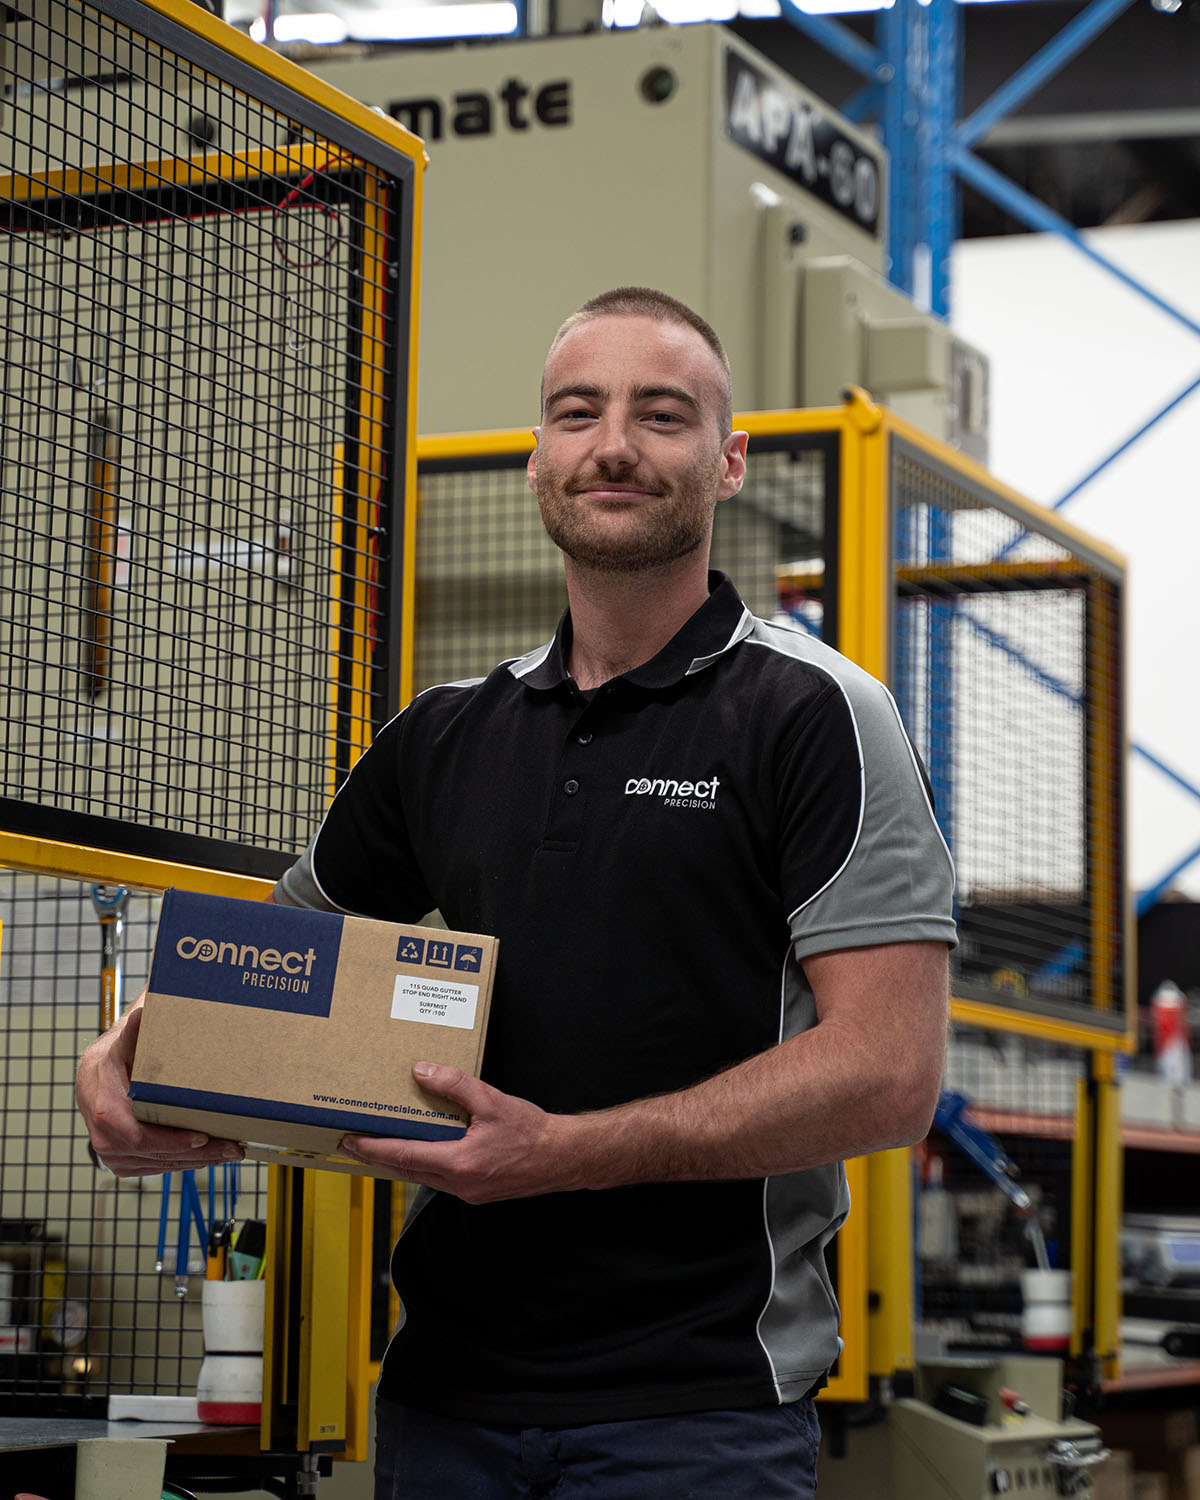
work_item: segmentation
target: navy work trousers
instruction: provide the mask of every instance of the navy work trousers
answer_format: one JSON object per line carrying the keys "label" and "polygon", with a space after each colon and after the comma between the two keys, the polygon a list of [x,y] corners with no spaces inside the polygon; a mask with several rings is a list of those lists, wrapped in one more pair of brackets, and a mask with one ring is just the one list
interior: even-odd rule
{"label": "navy work trousers", "polygon": [[380,1397],[377,1404],[375,1500],[814,1500],[820,1427],[812,1399],[769,1408],[707,1411],[571,1427],[490,1427],[402,1407]]}

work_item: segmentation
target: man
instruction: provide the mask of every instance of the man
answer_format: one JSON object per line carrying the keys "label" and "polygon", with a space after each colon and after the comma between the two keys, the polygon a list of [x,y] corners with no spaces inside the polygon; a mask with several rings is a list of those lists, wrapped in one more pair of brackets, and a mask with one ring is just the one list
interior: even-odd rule
{"label": "man", "polygon": [[[728,580],[707,571],[714,510],[743,485],[747,434],[732,431],[729,366],[714,331],[681,303],[647,289],[623,288],[589,302],[559,330],[547,359],[529,481],[564,562],[570,606],[552,642],[475,682],[429,689],[383,730],[338,795],[309,851],[278,885],[276,900],[410,922],[437,907],[451,927],[496,934],[500,957],[482,1080],[430,1063],[415,1069],[427,1093],[465,1105],[471,1124],[461,1141],[430,1143],[347,1137],[344,1152],[425,1186],[392,1258],[404,1314],[381,1373],[376,1496],[384,1500],[495,1500],[514,1495],[574,1500],[762,1500],[813,1495],[818,1430],[812,1400],[837,1352],[837,1312],[823,1251],[848,1209],[842,1158],[919,1139],[931,1120],[943,1063],[952,873],[918,766],[888,693],[825,645],[750,617]],[[123,1100],[134,1020],[85,1054],[78,1093],[99,1154],[118,1171],[146,1171],[219,1159],[226,1146],[134,1123]]]}

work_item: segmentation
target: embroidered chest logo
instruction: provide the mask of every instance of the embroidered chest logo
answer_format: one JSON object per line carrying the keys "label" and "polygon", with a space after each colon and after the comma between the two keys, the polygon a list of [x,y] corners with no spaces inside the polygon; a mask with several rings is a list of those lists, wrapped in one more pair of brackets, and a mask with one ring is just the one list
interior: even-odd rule
{"label": "embroidered chest logo", "polygon": [[661,778],[634,777],[627,780],[624,790],[625,796],[643,796],[656,798],[666,807],[706,810],[715,810],[720,780],[714,775],[707,780],[696,781]]}

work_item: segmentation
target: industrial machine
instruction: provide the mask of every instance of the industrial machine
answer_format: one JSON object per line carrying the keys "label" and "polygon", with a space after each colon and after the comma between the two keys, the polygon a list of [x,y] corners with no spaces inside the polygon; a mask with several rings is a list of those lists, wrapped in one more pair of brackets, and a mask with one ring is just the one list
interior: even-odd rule
{"label": "industrial machine", "polygon": [[425,197],[419,424],[424,433],[529,425],[537,408],[533,380],[564,314],[601,290],[630,283],[659,286],[694,306],[720,330],[733,366],[736,405],[742,410],[837,405],[846,385],[861,385],[900,416],[983,462],[986,458],[986,361],[886,281],[887,161],[876,142],[723,27],[700,25],[616,31],[308,63],[317,76],[394,117],[422,137],[431,158]]}
{"label": "industrial machine", "polygon": [[993,1496],[1019,1493],[1031,1500],[1070,1496],[1085,1500],[1093,1494],[1092,1477],[1108,1456],[1095,1425],[1062,1415],[1061,1364],[1051,1359],[1008,1357],[996,1360],[943,1360],[916,1366],[916,1397],[898,1400],[891,1409],[893,1500],[990,1500]]}

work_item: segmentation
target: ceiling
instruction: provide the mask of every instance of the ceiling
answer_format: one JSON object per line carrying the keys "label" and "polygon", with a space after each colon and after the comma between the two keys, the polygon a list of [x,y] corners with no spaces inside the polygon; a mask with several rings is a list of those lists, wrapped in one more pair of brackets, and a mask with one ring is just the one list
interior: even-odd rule
{"label": "ceiling", "polygon": [[[1117,20],[976,148],[977,153],[1078,228],[1200,217],[1200,0],[1186,0],[1174,13],[1156,9],[1146,0],[1136,0]],[[959,117],[964,119],[1085,7],[1059,0],[1016,0],[1006,4],[963,5],[963,102]],[[784,22],[735,22],[732,27],[832,103],[848,99],[859,83],[855,75]],[[962,200],[963,236],[997,235],[1025,228],[967,188]],[[872,17],[855,16],[845,21],[864,36],[871,36]]]}

